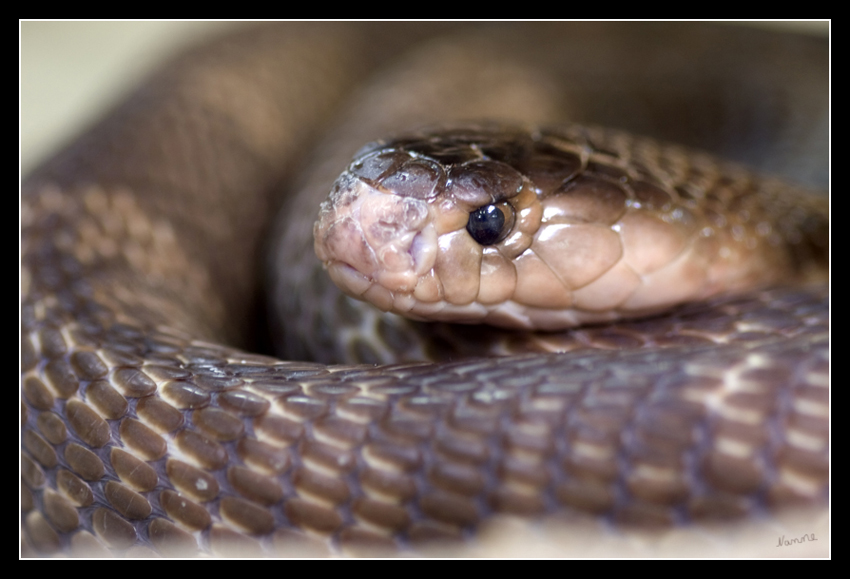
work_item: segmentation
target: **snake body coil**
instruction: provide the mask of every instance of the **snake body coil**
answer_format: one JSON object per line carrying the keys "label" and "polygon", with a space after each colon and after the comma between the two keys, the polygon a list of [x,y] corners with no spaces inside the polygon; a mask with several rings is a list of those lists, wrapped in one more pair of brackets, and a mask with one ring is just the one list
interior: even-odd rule
{"label": "snake body coil", "polygon": [[[182,554],[199,550],[222,554],[354,552],[383,553],[462,541],[492,515],[560,516],[586,537],[603,528],[671,529],[716,521],[754,519],[794,503],[823,508],[828,497],[828,294],[824,287],[770,289],[681,308],[669,316],[562,334],[531,335],[405,322],[356,309],[317,272],[310,234],[318,203],[355,148],[390,131],[443,119],[510,118],[515,122],[548,122],[563,114],[640,130],[646,112],[665,138],[707,140],[716,150],[752,162],[746,140],[770,127],[776,137],[798,130],[770,120],[725,142],[715,123],[677,110],[657,82],[678,69],[653,42],[662,31],[698,48],[736,42],[757,54],[774,51],[770,34],[753,41],[721,29],[588,25],[462,29],[410,26],[293,25],[238,34],[176,60],[94,129],[27,178],[22,199],[21,413],[22,543],[27,553]],[[510,357],[462,359],[440,363],[330,366],[245,353],[256,342],[262,245],[270,229],[276,230],[273,306],[284,318],[269,323],[294,359],[387,361],[391,356],[445,358],[466,354],[515,353]],[[816,278],[825,266],[828,228],[825,202],[803,201],[769,222],[789,249],[789,268]],[[338,125],[282,210],[282,223],[267,223],[305,158],[301,143],[314,141],[340,107],[360,114]],[[675,86],[709,104],[733,83],[716,84],[740,59],[718,61],[725,52],[710,53],[713,65]],[[665,184],[681,200],[697,197],[702,167],[684,154],[663,156],[658,165],[682,180]],[[808,61],[822,49],[804,40],[790,48],[775,40],[790,55],[783,69],[817,76]],[[385,60],[419,39],[428,43],[358,93],[353,88]],[[331,309],[376,330],[374,335],[328,329]],[[605,104],[597,91],[612,79],[635,81],[633,93]],[[815,101],[811,81],[781,95],[778,110]],[[786,185],[761,186],[741,170],[728,183],[750,183],[743,197],[759,198]],[[773,88],[770,70],[736,70],[730,77]],[[753,112],[735,94],[719,103],[728,117]],[[569,94],[551,82],[550,67],[574,86]],[[644,64],[640,74],[630,65],[605,66],[628,57]],[[588,42],[605,34],[612,38],[584,56]],[[755,205],[744,205],[735,218],[748,219]],[[763,170],[778,157],[768,144]],[[449,43],[432,41],[436,34],[456,34]]]}

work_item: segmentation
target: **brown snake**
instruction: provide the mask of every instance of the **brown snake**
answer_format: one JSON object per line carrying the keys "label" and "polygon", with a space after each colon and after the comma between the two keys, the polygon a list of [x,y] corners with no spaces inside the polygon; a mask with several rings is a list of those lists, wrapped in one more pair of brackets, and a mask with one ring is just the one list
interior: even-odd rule
{"label": "brown snake", "polygon": [[[373,68],[414,41],[447,31],[413,27],[293,26],[256,30],[189,54],[155,77],[99,125],[27,178],[22,204],[22,546],[32,555],[65,552],[181,554],[199,549],[217,554],[321,553],[325,543],[344,553],[380,553],[458,543],[495,514],[566,517],[566,526],[590,537],[598,525],[614,534],[762,518],[770,511],[799,503],[822,509],[828,498],[828,304],[825,289],[778,289],[683,309],[674,316],[563,335],[532,336],[530,349],[565,348],[584,352],[380,367],[326,367],[316,363],[281,362],[218,343],[254,347],[259,293],[258,258],[268,219],[304,157],[301,149]],[[732,120],[766,109],[740,101],[728,78],[771,96],[777,70],[750,68],[706,47],[737,43],[756,54],[784,53],[784,68],[817,77],[821,69],[808,63],[823,47],[803,39],[790,47],[766,33],[753,42],[721,29],[589,25],[484,30],[410,56],[345,106],[361,115],[343,124],[298,188],[324,190],[358,146],[406,123],[418,126],[447,111],[456,118],[507,117],[526,123],[569,117],[611,124],[714,150],[798,178],[811,176],[777,145],[750,157],[747,139],[799,136],[768,119],[755,120],[744,137],[725,138],[711,104]],[[313,342],[293,340],[294,359],[334,359],[345,349],[325,328],[324,281],[304,280],[320,287],[284,298],[300,317],[282,323],[320,331]],[[302,230],[312,228],[312,216],[283,227],[283,260],[303,281],[314,267]],[[442,355],[460,334],[473,339],[472,354],[502,346],[504,333],[492,345],[470,329],[428,325],[427,352]],[[664,33],[708,55],[688,75],[653,42]],[[774,97],[785,114],[820,98],[805,80],[798,91]],[[573,84],[568,101],[551,104],[546,72],[552,66]],[[640,66],[618,66],[609,78],[563,57],[565,53],[590,58],[602,69],[627,54]],[[547,49],[532,67],[515,35]],[[677,108],[673,87],[696,101],[699,116]],[[284,209],[296,215],[315,215],[315,201],[299,200]],[[377,91],[414,82],[414,88],[384,102]],[[634,81],[627,98],[601,96],[627,80]],[[367,340],[356,351],[379,360],[385,354]],[[824,246],[802,244],[801,254],[823,259]],[[613,40],[584,55],[588,41],[609,34]],[[493,89],[462,104],[454,101],[489,84]],[[440,71],[417,86],[419,67]],[[789,529],[789,536],[810,533],[805,525]],[[543,96],[525,87],[544,84]]]}

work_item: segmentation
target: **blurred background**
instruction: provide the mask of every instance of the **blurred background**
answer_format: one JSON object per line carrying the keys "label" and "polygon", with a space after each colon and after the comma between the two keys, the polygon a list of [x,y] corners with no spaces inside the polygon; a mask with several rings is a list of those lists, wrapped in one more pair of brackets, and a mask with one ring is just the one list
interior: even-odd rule
{"label": "blurred background", "polygon": [[[72,137],[139,82],[163,60],[184,46],[196,43],[223,30],[251,23],[213,22],[64,22],[20,21],[20,148],[22,176],[57,147]],[[729,23],[731,25],[790,29],[804,34],[828,35],[830,22],[824,21],[791,22]]]}

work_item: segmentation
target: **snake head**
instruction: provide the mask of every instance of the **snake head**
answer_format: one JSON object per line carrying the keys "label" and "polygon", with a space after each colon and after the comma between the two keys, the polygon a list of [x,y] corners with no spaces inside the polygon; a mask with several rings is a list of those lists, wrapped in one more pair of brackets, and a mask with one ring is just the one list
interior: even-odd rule
{"label": "snake head", "polygon": [[[348,295],[412,318],[478,322],[487,314],[487,306],[508,299],[515,280],[490,279],[504,276],[505,264],[498,263],[524,251],[531,244],[533,231],[540,225],[540,206],[527,178],[508,164],[493,158],[487,153],[505,146],[505,127],[494,128],[478,126],[429,131],[369,144],[360,151],[334,184],[330,196],[322,205],[314,230],[315,251],[336,284]],[[526,133],[517,131],[513,136],[518,139]]]}
{"label": "snake head", "polygon": [[[753,176],[739,172],[739,179],[712,179],[721,172],[713,159],[621,133],[571,125],[555,129],[528,129],[485,124],[419,132],[365,146],[337,180],[314,225],[314,248],[335,283],[348,295],[413,319],[492,324],[511,328],[557,330],[584,324],[650,314],[724,291],[749,288],[775,278],[785,265],[767,231],[756,223],[717,217],[746,197]],[[686,158],[691,166],[678,167]]]}

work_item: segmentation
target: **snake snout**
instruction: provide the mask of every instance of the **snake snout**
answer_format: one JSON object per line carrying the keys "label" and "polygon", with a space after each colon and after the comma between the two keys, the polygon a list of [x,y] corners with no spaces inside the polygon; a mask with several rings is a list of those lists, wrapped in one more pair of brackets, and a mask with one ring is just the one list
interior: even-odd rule
{"label": "snake snout", "polygon": [[[433,267],[437,250],[437,237],[427,203],[415,198],[401,197],[383,192],[356,178],[343,175],[335,186],[334,192],[324,206],[314,227],[314,243],[317,256],[322,260],[335,282],[349,295],[365,299],[365,293],[411,294],[422,275]],[[385,299],[393,299],[388,294]]]}

